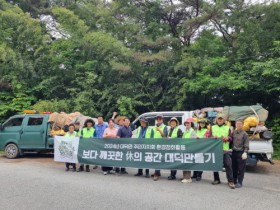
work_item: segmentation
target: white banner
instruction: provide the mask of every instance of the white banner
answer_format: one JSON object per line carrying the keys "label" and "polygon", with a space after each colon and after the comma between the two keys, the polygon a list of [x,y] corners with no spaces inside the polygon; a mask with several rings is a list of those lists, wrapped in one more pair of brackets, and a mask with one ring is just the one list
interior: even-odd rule
{"label": "white banner", "polygon": [[78,158],[77,158],[79,143],[79,137],[71,137],[55,136],[54,141],[54,160],[59,162],[78,163]]}

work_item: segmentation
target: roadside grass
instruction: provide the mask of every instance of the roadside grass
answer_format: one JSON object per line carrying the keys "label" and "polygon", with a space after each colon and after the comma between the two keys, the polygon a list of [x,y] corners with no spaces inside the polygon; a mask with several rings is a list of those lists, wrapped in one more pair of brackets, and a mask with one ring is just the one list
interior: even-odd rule
{"label": "roadside grass", "polygon": [[6,153],[4,151],[0,150],[0,155],[4,155]]}

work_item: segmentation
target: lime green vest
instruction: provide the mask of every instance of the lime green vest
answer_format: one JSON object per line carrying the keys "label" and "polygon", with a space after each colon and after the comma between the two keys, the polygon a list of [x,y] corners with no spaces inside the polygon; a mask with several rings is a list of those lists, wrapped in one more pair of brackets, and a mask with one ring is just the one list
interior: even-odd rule
{"label": "lime green vest", "polygon": [[[171,138],[178,138],[178,134],[177,136],[179,128],[178,126],[176,127],[175,127],[172,133]],[[169,133],[170,135],[171,129],[170,127]],[[168,136],[169,136],[169,135],[168,134]]]}
{"label": "lime green vest", "polygon": [[[152,128],[154,129],[154,138],[162,138],[162,137],[159,131],[156,130],[156,127]],[[159,127],[162,132],[163,132],[164,128],[165,130],[166,125],[162,124],[159,126]]]}
{"label": "lime green vest", "polygon": [[88,128],[83,128],[80,135],[81,135],[82,138],[92,138],[94,134],[95,130],[92,126],[88,131]]}
{"label": "lime green vest", "polygon": [[201,138],[205,138],[205,133],[207,132],[207,128],[203,128],[201,129],[196,131],[196,133],[197,137]]}
{"label": "lime green vest", "polygon": [[[149,127],[148,126],[145,134],[145,137],[143,138],[151,138],[152,129]],[[139,138],[140,137],[141,127],[142,129],[141,125],[139,128],[138,126],[136,137]]]}
{"label": "lime green vest", "polygon": [[77,136],[77,132],[74,131],[71,135],[68,131],[65,135],[65,137],[76,137]]}
{"label": "lime green vest", "polygon": [[185,131],[183,134],[183,137],[181,138],[191,138],[191,135],[194,130],[192,129],[194,128],[190,128],[189,131]]}
{"label": "lime green vest", "polygon": [[[212,136],[218,137],[219,138],[223,136],[224,137],[228,137],[229,133],[229,127],[226,125],[221,126],[215,125],[212,128]],[[229,142],[223,142],[223,150],[225,151],[229,150]]]}

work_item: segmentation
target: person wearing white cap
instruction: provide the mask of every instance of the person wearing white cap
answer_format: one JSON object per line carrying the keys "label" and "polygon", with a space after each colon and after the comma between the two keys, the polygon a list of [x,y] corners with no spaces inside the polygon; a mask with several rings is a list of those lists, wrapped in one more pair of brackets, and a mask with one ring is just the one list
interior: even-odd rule
{"label": "person wearing white cap", "polygon": [[[170,128],[168,132],[167,138],[182,138],[183,134],[181,129],[179,127],[179,120],[178,122],[177,118],[173,117],[174,118],[171,118],[169,122]],[[171,170],[171,173],[169,177],[168,175],[168,180],[175,180],[176,178],[176,176],[177,170]]]}

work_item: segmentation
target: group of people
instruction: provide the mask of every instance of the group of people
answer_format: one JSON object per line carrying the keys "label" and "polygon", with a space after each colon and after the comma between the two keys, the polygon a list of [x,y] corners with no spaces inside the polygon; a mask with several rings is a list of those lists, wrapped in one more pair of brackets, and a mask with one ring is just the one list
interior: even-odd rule
{"label": "group of people", "polygon": [[[120,118],[117,126],[114,122],[114,119],[109,119],[107,124],[105,123],[102,116],[98,116],[97,120],[97,124],[91,119],[87,119],[84,124],[83,128],[81,129],[79,122],[67,126],[67,131],[64,136],[67,137],[81,137],[82,139],[93,138],[132,138],[132,131],[130,125],[130,120],[127,118]],[[73,167],[73,171],[81,172],[83,171],[90,172],[90,168],[89,165],[80,164],[79,168],[76,170],[76,164],[72,163],[66,163],[66,171],[69,171],[71,166]],[[121,168],[115,167],[115,173],[118,175],[123,174],[127,174],[126,168]],[[105,176],[106,175],[112,173],[113,168],[111,167],[101,166]],[[93,169],[97,169],[99,167],[94,164]]]}
{"label": "group of people", "polygon": [[[152,127],[148,125],[148,120],[144,118],[140,119],[141,126],[137,128],[136,138],[140,139],[147,138],[181,138],[185,139],[192,138],[222,138],[223,142],[223,161],[227,179],[228,181],[228,186],[232,189],[242,187],[248,150],[249,150],[249,139],[247,134],[243,129],[243,120],[236,120],[235,125],[235,130],[232,131],[225,121],[225,118],[223,114],[218,114],[214,125],[209,125],[206,119],[202,119],[197,122],[197,128],[194,127],[194,123],[192,118],[187,119],[184,123],[185,127],[184,133],[179,127],[180,124],[176,117],[169,120],[170,129],[163,123],[163,115],[156,115],[156,125]],[[82,138],[132,138],[132,131],[130,125],[130,121],[128,118],[120,119],[117,126],[112,118],[108,120],[108,125],[104,123],[102,116],[99,115],[97,124],[95,125],[94,121],[89,119],[85,123],[83,128],[79,130],[79,125],[70,124],[68,132],[66,132],[65,136],[79,136]],[[190,171],[185,170],[183,173],[182,183],[191,183],[193,179],[199,182],[202,178],[203,171],[194,171],[192,176]],[[217,185],[221,183],[220,179],[219,172],[213,172],[214,179],[212,184]],[[158,181],[161,175],[160,170],[155,170],[152,176],[154,181]],[[126,169],[115,167],[115,173],[118,175],[127,173]],[[113,169],[112,167],[103,167],[102,168],[104,175],[112,173]],[[175,180],[177,172],[176,170],[171,170],[168,180]],[[144,176],[143,169],[139,169],[135,176]],[[150,178],[149,169],[145,169],[145,177]],[[84,166],[82,163],[77,171],[84,171]],[[66,163],[66,171],[69,171],[69,167],[71,163]],[[89,165],[86,165],[86,171],[90,172]],[[73,171],[76,171],[76,164],[73,164]],[[93,169],[98,168],[95,165]]]}

